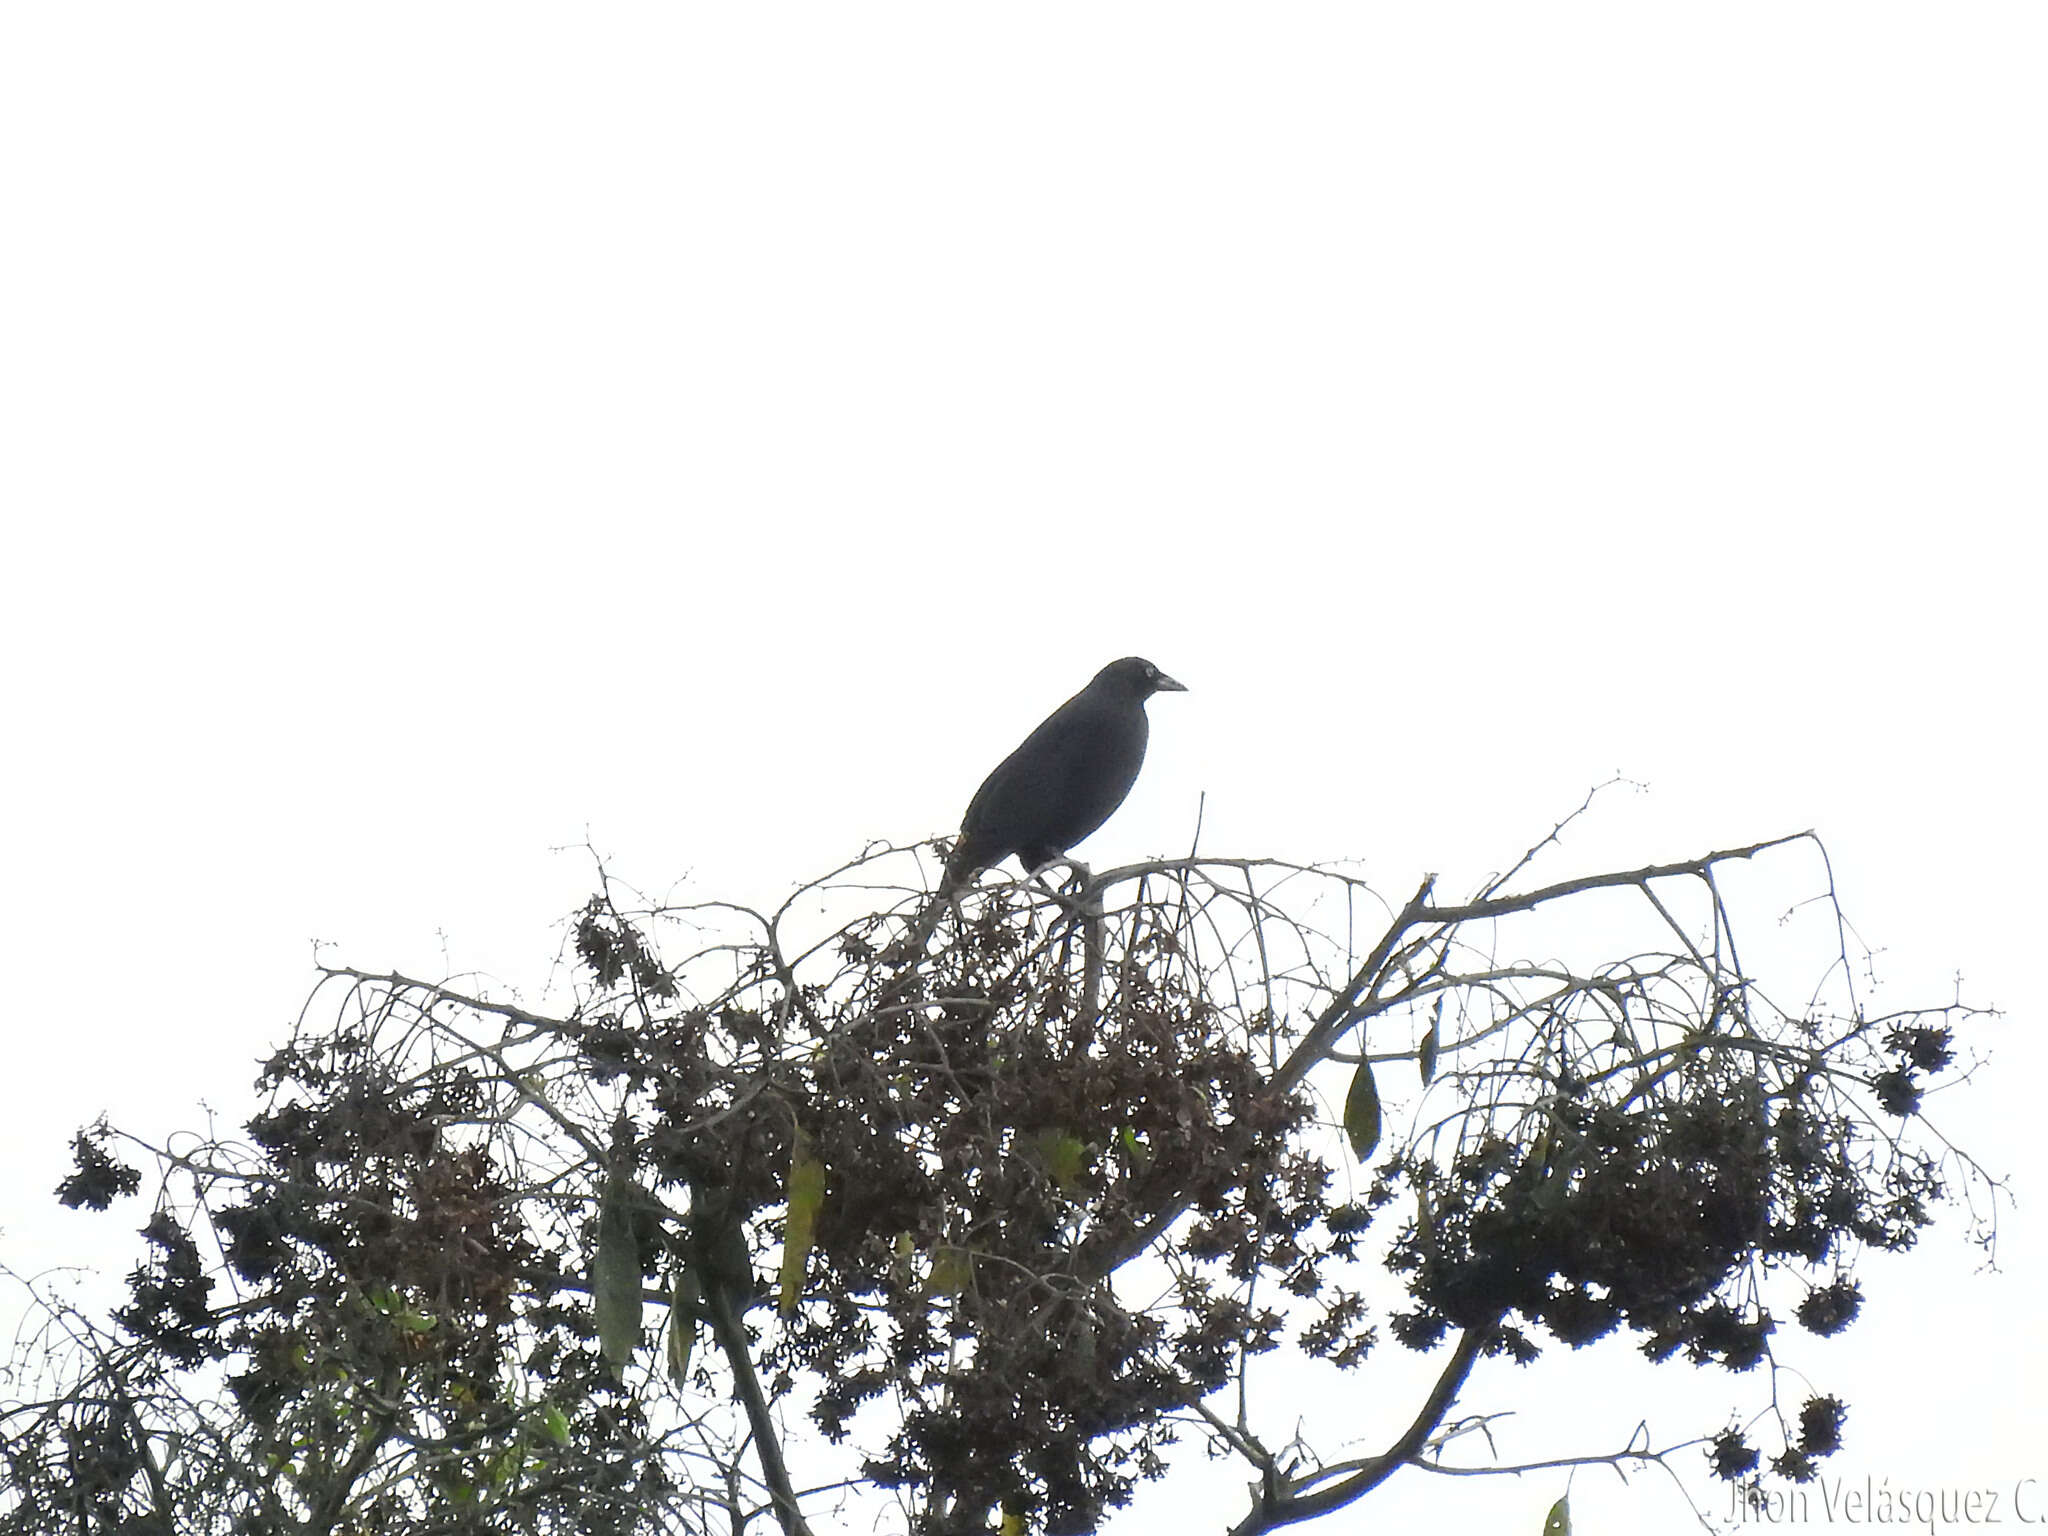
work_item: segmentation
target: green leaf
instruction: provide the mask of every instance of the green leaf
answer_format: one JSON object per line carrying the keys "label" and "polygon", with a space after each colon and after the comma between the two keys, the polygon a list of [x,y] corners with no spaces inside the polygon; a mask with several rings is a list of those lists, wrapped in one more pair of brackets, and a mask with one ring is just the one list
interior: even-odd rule
{"label": "green leaf", "polygon": [[1440,995],[1429,1027],[1421,1043],[1418,1059],[1421,1081],[1425,1088],[1433,1081],[1437,1066],[1440,1046],[1439,1031],[1444,998]]}
{"label": "green leaf", "polygon": [[1344,1127],[1355,1156],[1362,1162],[1371,1156],[1379,1141],[1381,1133],[1381,1106],[1370,1060],[1360,1060],[1346,1099],[1344,1114]]}
{"label": "green leaf", "polygon": [[808,1136],[799,1127],[793,1144],[779,1284],[778,1314],[786,1318],[793,1313],[801,1289],[807,1259],[813,1243],[816,1218],[825,1196],[825,1169],[812,1153]]}
{"label": "green leaf", "polygon": [[600,1349],[615,1378],[620,1381],[639,1341],[642,1311],[642,1275],[633,1216],[639,1193],[630,1180],[615,1174],[607,1179],[599,1206],[597,1247],[592,1264],[591,1279]]}
{"label": "green leaf", "polygon": [[1549,1512],[1544,1527],[1543,1536],[1571,1536],[1571,1526],[1567,1496],[1557,1500]]}
{"label": "green leaf", "polygon": [[932,1294],[948,1296],[958,1295],[965,1290],[972,1276],[973,1258],[966,1250],[950,1245],[940,1245],[933,1250],[928,1288]]}
{"label": "green leaf", "polygon": [[1080,1139],[1069,1132],[1056,1128],[1047,1128],[1037,1133],[1033,1140],[1038,1161],[1054,1184],[1063,1193],[1071,1191],[1085,1169],[1087,1148]]}
{"label": "green leaf", "polygon": [[546,1436],[557,1445],[565,1447],[570,1443],[570,1423],[564,1411],[554,1403],[547,1403],[542,1406],[539,1416],[541,1429]]}
{"label": "green leaf", "polygon": [[678,1263],[671,1276],[669,1317],[666,1344],[666,1362],[670,1382],[680,1390],[686,1385],[696,1334],[696,1314],[701,1301],[701,1288],[694,1273]]}

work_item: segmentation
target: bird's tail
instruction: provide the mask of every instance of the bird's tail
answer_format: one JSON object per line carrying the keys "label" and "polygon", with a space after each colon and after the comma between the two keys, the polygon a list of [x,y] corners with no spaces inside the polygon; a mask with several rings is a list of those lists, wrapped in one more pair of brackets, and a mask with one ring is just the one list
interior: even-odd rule
{"label": "bird's tail", "polygon": [[971,882],[972,868],[963,868],[957,860],[949,859],[942,873],[936,892],[927,899],[902,939],[889,950],[889,958],[899,961],[907,961],[922,955],[945,911],[956,904],[959,894]]}
{"label": "bird's tail", "polygon": [[938,887],[938,895],[948,900],[952,899],[969,884],[977,871],[987,861],[976,857],[967,837],[963,834],[950,853],[943,868]]}
{"label": "bird's tail", "polygon": [[888,951],[888,958],[901,962],[922,955],[946,909],[956,906],[961,892],[969,886],[980,864],[973,858],[964,836],[945,861],[935,894],[928,898],[902,939]]}

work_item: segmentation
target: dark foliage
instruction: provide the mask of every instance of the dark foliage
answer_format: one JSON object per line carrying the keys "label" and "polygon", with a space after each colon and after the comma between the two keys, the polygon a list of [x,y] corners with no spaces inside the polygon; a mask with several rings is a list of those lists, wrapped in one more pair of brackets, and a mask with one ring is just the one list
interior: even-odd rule
{"label": "dark foliage", "polygon": [[207,1301],[215,1283],[205,1270],[195,1243],[165,1210],[155,1212],[141,1232],[155,1250],[151,1260],[133,1271],[128,1280],[132,1303],[116,1310],[115,1317],[123,1328],[167,1359],[181,1365],[194,1365],[207,1358],[219,1358],[225,1351],[217,1340],[214,1318]]}
{"label": "dark foliage", "polygon": [[1825,1456],[1839,1449],[1841,1442],[1841,1429],[1846,1416],[1846,1405],[1832,1396],[1817,1396],[1809,1399],[1803,1406],[1799,1418],[1798,1449],[1812,1456]]}
{"label": "dark foliage", "polygon": [[1796,1315],[1802,1325],[1818,1335],[1829,1336],[1839,1332],[1855,1319],[1861,1307],[1861,1287],[1852,1279],[1844,1277],[1815,1289],[1799,1304]]}
{"label": "dark foliage", "polygon": [[107,1209],[115,1198],[136,1193],[140,1185],[140,1172],[120,1162],[105,1150],[106,1130],[103,1126],[81,1131],[73,1138],[74,1171],[60,1183],[57,1193],[60,1203],[71,1208]]}
{"label": "dark foliage", "polygon": [[677,995],[676,979],[664,970],[638,930],[615,916],[602,896],[594,896],[578,916],[574,935],[576,954],[602,987],[613,988],[629,977],[633,985],[655,1000],[668,1001]]}
{"label": "dark foliage", "polygon": [[[1759,1260],[1825,1261],[1848,1245],[1909,1248],[1945,1191],[1934,1156],[1895,1154],[1877,1180],[1868,1176],[1868,1141],[1840,1083],[1814,1071],[1812,1058],[1731,1050],[1689,1053],[1646,1092],[1638,1075],[1610,1072],[1558,1074],[1541,1107],[1542,1130],[1520,1142],[1490,1134],[1442,1166],[1421,1151],[1394,1165],[1387,1177],[1408,1184],[1423,1215],[1404,1230],[1388,1258],[1421,1306],[1402,1324],[1402,1339],[1426,1348],[1446,1325],[1471,1326],[1515,1312],[1572,1346],[1582,1345],[1624,1326],[1646,1335],[1644,1351],[1659,1360],[1682,1350],[1693,1360],[1746,1371],[1761,1361],[1774,1323],[1758,1301],[1730,1302],[1727,1283]],[[1838,1332],[1857,1310],[1853,1281],[1809,1296],[1798,1315],[1814,1332]]]}
{"label": "dark foliage", "polygon": [[1736,1481],[1753,1472],[1760,1462],[1759,1454],[1740,1430],[1730,1429],[1717,1436],[1710,1445],[1708,1455],[1715,1476],[1728,1481]]}
{"label": "dark foliage", "polygon": [[[697,929],[702,913],[628,913],[601,895],[575,916],[572,944],[585,978],[573,1012],[554,1018],[422,983],[335,971],[332,1023],[306,1027],[265,1065],[246,1139],[180,1150],[111,1331],[67,1314],[66,1328],[93,1338],[74,1391],[16,1411],[0,1536],[52,1528],[177,1530],[651,1532],[802,1518],[778,1446],[805,1417],[841,1475],[899,1494],[917,1536],[992,1531],[1006,1514],[1043,1533],[1090,1532],[1193,1432],[1249,1462],[1259,1489],[1244,1529],[1271,1529],[1354,1498],[1421,1451],[1478,1354],[1533,1358],[1546,1338],[1579,1348],[1626,1328],[1653,1354],[1749,1370],[1773,1351],[1773,1297],[1812,1334],[1835,1334],[1858,1315],[1857,1254],[1912,1245],[1953,1172],[1892,1118],[1953,1060],[1953,1011],[1785,1016],[1708,941],[1577,970],[1510,970],[1461,948],[1460,924],[1569,898],[1580,886],[1435,908],[1423,889],[1368,950],[1335,945],[1253,883],[1251,864],[1166,865],[1104,893],[1099,917],[1003,887],[975,900],[936,951],[907,966],[886,942],[901,915],[860,910],[791,947],[784,910],[672,960],[661,939]],[[1337,1478],[1195,1416],[1261,1357],[1285,1348],[1347,1371],[1367,1365],[1381,1329],[1416,1350],[1456,1341],[1446,1394],[1413,1435]],[[1353,1170],[1329,1121],[1346,1081],[1317,1067],[1362,1041],[1376,1060],[1429,1057],[1418,1091],[1388,1087],[1382,1164]],[[1816,1396],[1779,1435],[1771,1471],[1798,1480],[1839,1445],[1845,1406]],[[95,1207],[140,1187],[97,1132],[80,1135],[63,1199]],[[1733,1428],[1712,1444],[1717,1476],[1752,1478],[1765,1457]],[[1272,876],[1353,903],[1356,882],[1277,866]],[[866,873],[806,896],[868,901]],[[175,1477],[142,1452],[179,1436]],[[800,1169],[823,1195],[796,1219]],[[594,1295],[627,1310],[600,1334]],[[1714,858],[1679,870],[1711,891]]]}

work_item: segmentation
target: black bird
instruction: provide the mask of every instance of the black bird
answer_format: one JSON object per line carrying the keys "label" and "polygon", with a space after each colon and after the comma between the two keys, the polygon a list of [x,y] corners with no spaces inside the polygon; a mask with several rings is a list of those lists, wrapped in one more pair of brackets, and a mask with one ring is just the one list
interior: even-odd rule
{"label": "black bird", "polygon": [[971,800],[940,885],[940,896],[951,897],[979,871],[1016,854],[1027,874],[1066,857],[1070,849],[1101,827],[1127,796],[1142,766],[1149,735],[1145,701],[1156,692],[1187,690],[1147,660],[1127,656],[1102,668],[1088,685],[1053,712],[988,776]]}

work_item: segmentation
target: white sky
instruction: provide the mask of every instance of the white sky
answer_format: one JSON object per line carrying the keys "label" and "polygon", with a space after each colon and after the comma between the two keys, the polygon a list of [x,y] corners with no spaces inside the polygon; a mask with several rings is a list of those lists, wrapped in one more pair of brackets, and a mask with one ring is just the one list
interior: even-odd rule
{"label": "white sky", "polygon": [[[124,1269],[139,1205],[99,1219],[53,1209],[68,1133],[100,1113],[151,1131],[246,1115],[253,1064],[297,1011],[316,938],[349,963],[537,982],[589,880],[585,835],[641,888],[767,897],[878,839],[945,832],[988,765],[1107,658],[1142,651],[1194,690],[1155,702],[1153,756],[1137,795],[1087,850],[1099,861],[1183,848],[1204,792],[1209,851],[1361,858],[1390,894],[1435,869],[1457,890],[1505,863],[1617,768],[1653,791],[1617,797],[1567,862],[1637,864],[1815,825],[1898,1004],[1966,993],[2009,1010],[1980,1083],[1939,1112],[2020,1194],[1998,1275],[1976,1276],[1951,1224],[1908,1263],[1871,1268],[1865,1321],[1795,1359],[1854,1405],[1836,1476],[2000,1489],[2048,1472],[2039,1117],[2040,675],[2048,282],[2048,14],[2033,5],[584,7],[9,6],[0,16],[0,413],[6,806],[0,1257],[27,1270],[80,1257]],[[1635,1368],[1625,1341],[1527,1373],[1489,1365],[1466,1400],[1557,1421],[1706,1429],[1756,1384]],[[1444,1485],[1410,1474],[1330,1528],[1538,1529],[1562,1477]],[[1660,1482],[1580,1478],[1580,1532],[1676,1529],[1683,1508]],[[1112,1530],[1217,1527],[1242,1501],[1236,1469],[1191,1475]]]}

